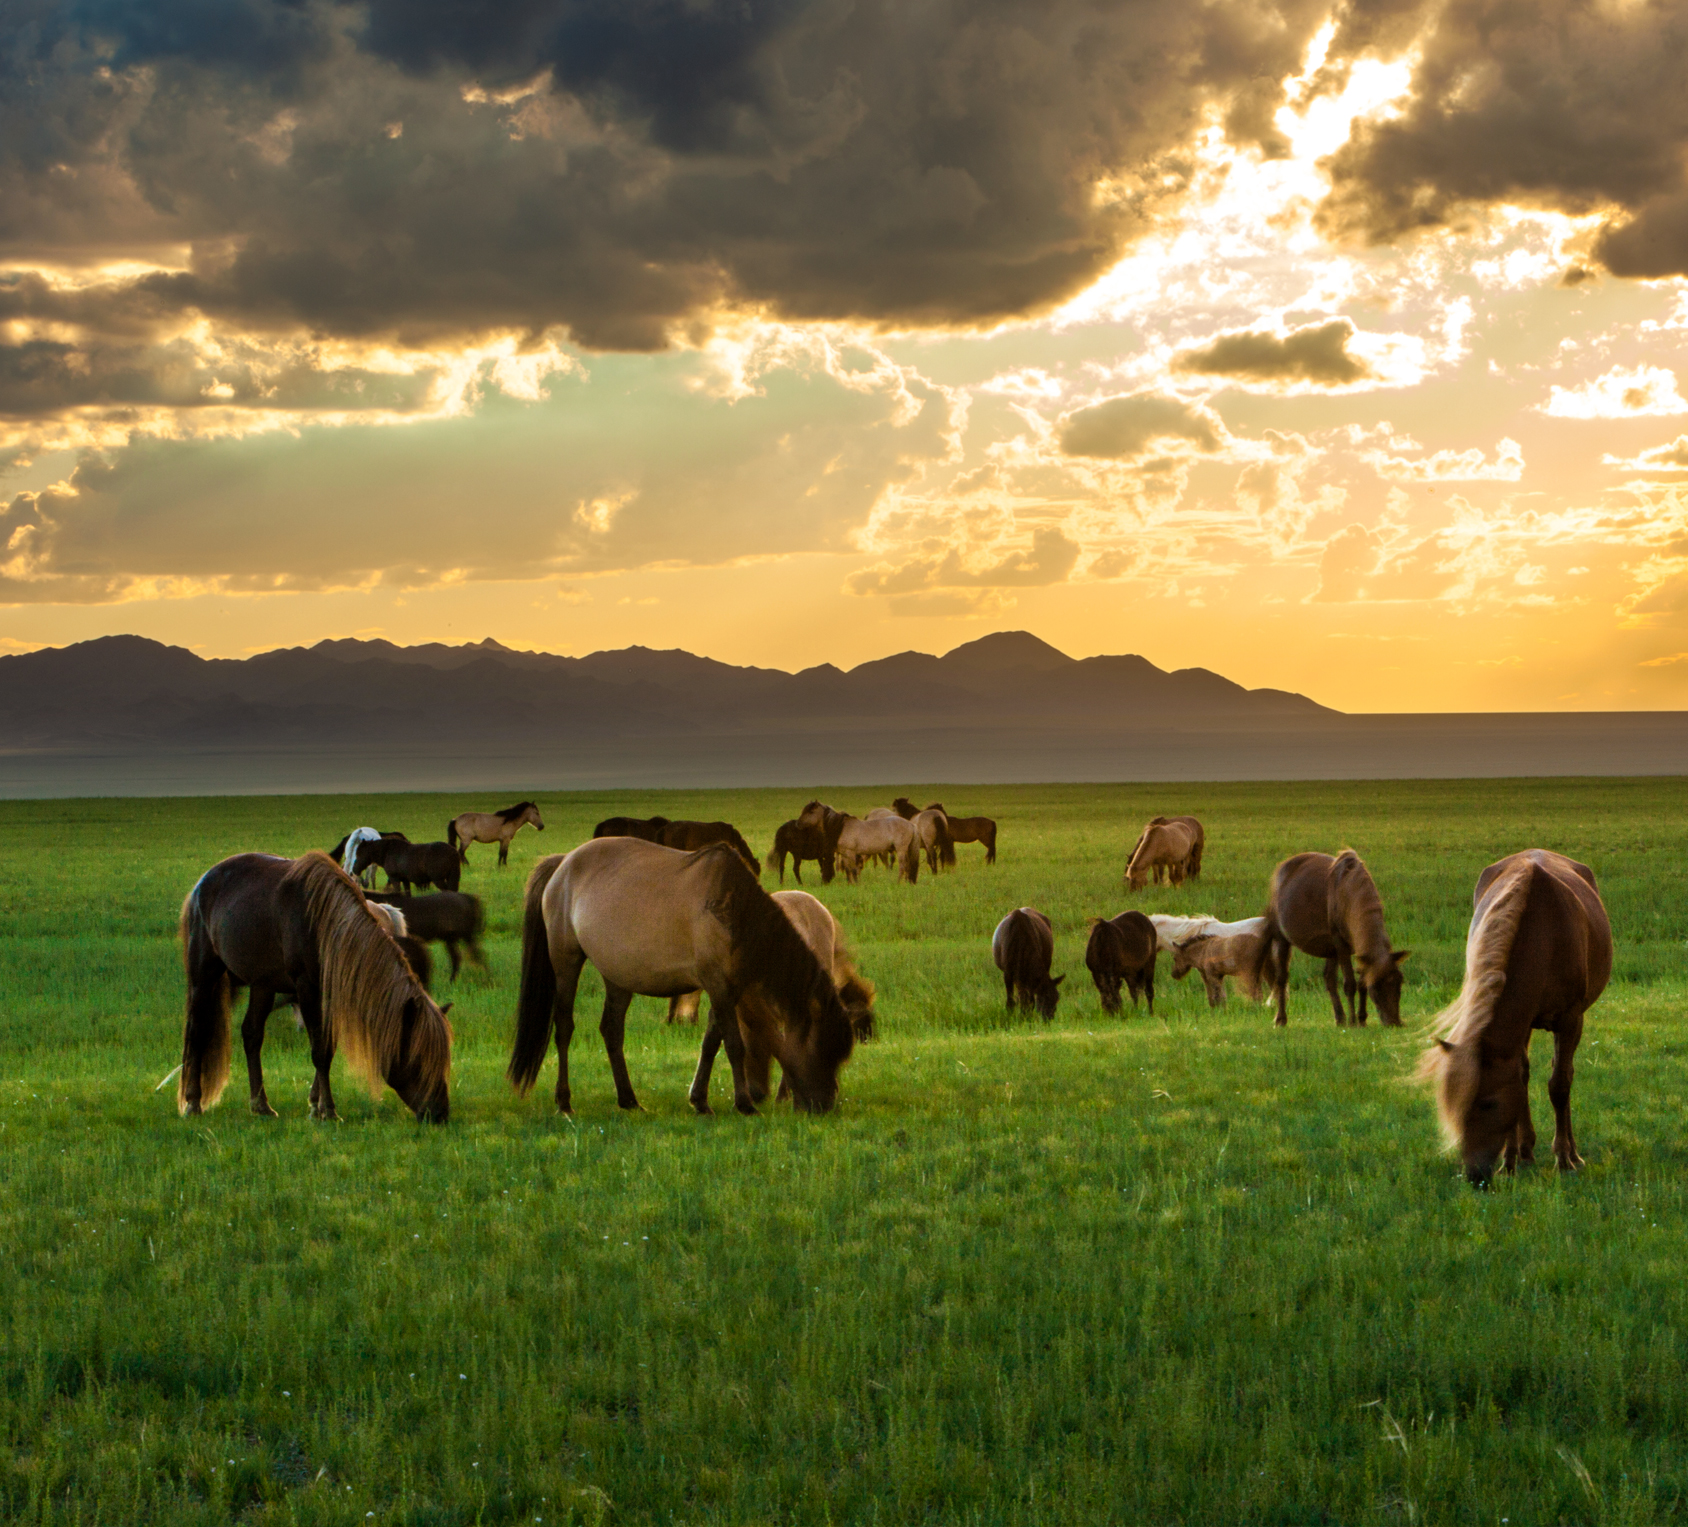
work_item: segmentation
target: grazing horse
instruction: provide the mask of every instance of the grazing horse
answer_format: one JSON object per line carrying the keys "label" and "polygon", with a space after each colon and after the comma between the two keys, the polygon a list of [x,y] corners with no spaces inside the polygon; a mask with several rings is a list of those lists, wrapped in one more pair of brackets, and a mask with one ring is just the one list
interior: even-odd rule
{"label": "grazing horse", "polygon": [[[1252,978],[1258,981],[1269,969],[1276,1003],[1275,1026],[1287,1024],[1287,988],[1291,946],[1325,961],[1325,982],[1332,1001],[1337,1025],[1366,1023],[1366,999],[1369,991],[1385,1025],[1398,1025],[1402,976],[1399,968],[1410,952],[1391,948],[1384,924],[1381,900],[1367,868],[1354,851],[1346,848],[1336,858],[1322,853],[1303,853],[1279,863],[1272,876],[1260,953]],[[1338,992],[1337,972],[1339,965],[1344,977],[1347,1011]],[[1355,964],[1359,964],[1361,984],[1356,983]]]}
{"label": "grazing horse", "polygon": [[1012,1012],[1017,1004],[1029,1008],[1034,1007],[1046,1021],[1053,1018],[1059,998],[1059,987],[1066,976],[1050,978],[1055,943],[1052,924],[1047,916],[1034,908],[1022,907],[1008,914],[997,926],[992,939],[993,960],[1004,975],[1007,1009]]}
{"label": "grazing horse", "polygon": [[444,943],[451,961],[451,980],[456,981],[462,962],[459,946],[465,946],[472,961],[486,970],[487,963],[479,941],[484,928],[484,912],[479,897],[459,892],[438,892],[424,896],[409,896],[391,892],[368,892],[369,901],[393,908],[403,916],[406,934],[413,940]]}
{"label": "grazing horse", "polygon": [[917,883],[920,866],[920,847],[913,825],[898,816],[892,814],[870,819],[845,817],[835,842],[835,859],[850,883],[857,883],[862,863],[867,859],[887,854],[900,866],[899,877],[911,883]]}
{"label": "grazing horse", "polygon": [[1130,909],[1111,920],[1093,919],[1085,959],[1106,1014],[1118,1014],[1121,1010],[1120,990],[1123,979],[1135,1007],[1140,993],[1146,994],[1148,1015],[1153,1017],[1154,977],[1159,942],[1154,924],[1143,913]]}
{"label": "grazing horse", "polygon": [[362,825],[346,835],[329,852],[329,857],[355,878],[367,889],[373,884],[375,866],[371,865],[359,875],[354,870],[357,848],[363,842],[385,839],[409,843],[407,835],[397,830],[380,830]]}
{"label": "grazing horse", "polygon": [[1200,973],[1211,1007],[1224,1006],[1226,1001],[1225,978],[1235,977],[1249,1000],[1258,1001],[1260,993],[1261,948],[1265,935],[1265,918],[1252,918],[1233,924],[1218,924],[1216,928],[1241,930],[1200,933],[1174,946],[1172,977],[1180,981],[1193,969]]}
{"label": "grazing horse", "polygon": [[275,1117],[265,1091],[260,1058],[266,1022],[279,995],[294,1001],[309,1037],[315,1076],[310,1093],[310,1113],[319,1120],[337,1118],[328,1072],[338,1048],[377,1094],[384,1080],[419,1118],[443,1123],[449,1115],[448,1076],[452,1037],[443,1009],[433,1002],[400,950],[392,918],[370,906],[358,885],[325,854],[313,851],[296,860],[252,852],[224,859],[205,873],[185,898],[179,920],[188,993],[177,1104],[182,1115],[195,1115],[218,1102],[228,1079],[231,1055],[230,1002],[241,986],[251,991],[241,1032],[249,1071],[250,1105],[256,1115]]}
{"label": "grazing horse", "polygon": [[[711,1014],[689,1098],[697,1113],[709,1113],[707,1081],[715,1049],[725,1043],[733,1075],[735,1107],[754,1114],[740,1020],[754,1030],[792,1082],[795,1105],[802,1111],[826,1112],[836,1102],[839,1070],[851,1054],[855,1034],[831,975],[728,844],[685,853],[623,837],[608,837],[538,862],[525,893],[522,976],[509,1078],[519,1095],[532,1088],[554,1031],[558,1050],[557,1108],[571,1112],[567,1051],[574,1027],[574,1000],[581,969],[589,959],[602,976],[606,997],[600,1024],[621,1108],[637,1108],[622,1044],[627,1007],[635,994],[670,997],[701,988],[711,995]],[[754,990],[762,1001],[743,1001]]]}
{"label": "grazing horse", "polygon": [[1450,1145],[1461,1151],[1467,1179],[1476,1186],[1487,1185],[1499,1160],[1510,1175],[1519,1160],[1532,1161],[1536,1136],[1528,1104],[1529,1044],[1535,1028],[1553,1033],[1555,1053],[1547,1090],[1556,1116],[1552,1150],[1561,1171],[1582,1167],[1569,1116],[1574,1058],[1586,1011],[1601,994],[1611,973],[1612,941],[1608,919],[1590,868],[1550,850],[1523,850],[1487,867],[1478,878],[1466,950],[1466,974],[1459,996],[1433,1023],[1439,1038],[1421,1062],[1420,1075],[1435,1082],[1439,1114]]}
{"label": "grazing horse", "polygon": [[532,801],[523,801],[509,808],[489,813],[463,812],[448,824],[447,842],[458,851],[461,862],[467,864],[467,847],[476,842],[490,843],[497,842],[499,846],[497,863],[500,868],[507,865],[510,842],[523,825],[530,825],[542,833],[544,824],[537,806]]}
{"label": "grazing horse", "polygon": [[825,848],[823,833],[819,826],[792,819],[784,823],[777,830],[765,864],[769,870],[776,870],[783,886],[786,856],[790,856],[796,882],[801,885],[801,864],[806,860],[820,861]]}
{"label": "grazing horse", "polygon": [[657,843],[662,842],[662,831],[669,825],[669,819],[659,816],[647,819],[641,819],[619,816],[603,820],[594,828],[593,837],[626,836]]}
{"label": "grazing horse", "polygon": [[1181,886],[1185,879],[1199,879],[1205,839],[1204,829],[1196,818],[1185,816],[1173,818],[1155,817],[1146,825],[1129,856],[1126,877],[1128,889],[1135,891],[1143,888],[1152,876],[1155,883],[1161,883],[1163,871],[1173,886]]}
{"label": "grazing horse", "polygon": [[353,870],[355,875],[360,875],[373,866],[380,866],[387,875],[387,889],[401,888],[406,895],[412,894],[416,885],[454,892],[459,888],[462,863],[456,849],[444,841],[421,844],[385,839],[360,843],[357,847]]}
{"label": "grazing horse", "polygon": [[[802,891],[772,892],[772,897],[826,970],[830,971],[858,1043],[872,1040],[876,1034],[873,985],[857,973],[842,934],[828,909],[814,897]],[[752,1100],[760,1104],[769,1093],[772,1055],[763,1038],[777,1023],[777,1015],[765,1015],[747,1023],[742,1008],[765,1001],[754,989],[741,1000],[740,1026],[746,1047],[746,1063]],[[678,1017],[695,1023],[702,993],[696,992],[671,1000],[669,1022]],[[783,1101],[791,1095],[789,1082],[782,1080],[778,1098]]]}

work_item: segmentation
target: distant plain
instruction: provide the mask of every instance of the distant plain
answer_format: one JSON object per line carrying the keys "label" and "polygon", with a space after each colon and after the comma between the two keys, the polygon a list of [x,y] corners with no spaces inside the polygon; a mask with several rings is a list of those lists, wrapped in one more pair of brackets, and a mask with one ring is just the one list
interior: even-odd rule
{"label": "distant plain", "polygon": [[[823,792],[860,812],[901,792],[1000,820],[1000,864],[963,845],[957,871],[901,887],[881,872],[821,889],[878,989],[882,1040],[857,1050],[835,1116],[694,1119],[684,1103],[698,1038],[641,999],[629,1019],[629,1062],[645,1113],[618,1112],[596,1032],[597,985],[584,982],[574,1050],[575,1120],[551,1112],[549,1065],[534,1096],[517,1101],[505,1084],[524,872],[618,811],[733,819],[760,852],[808,793],[762,790],[538,795],[549,831],[518,837],[507,872],[477,847],[463,886],[487,900],[491,968],[457,983],[452,1124],[426,1131],[340,1076],[341,1126],[305,1120],[308,1057],[286,1014],[272,1018],[265,1056],[279,1121],[249,1115],[241,1066],[220,1109],[188,1124],[156,1084],[179,1059],[182,982],[173,931],[181,896],[210,862],[246,848],[297,854],[364,822],[436,838],[453,812],[506,799],[419,795],[0,802],[6,846],[0,907],[0,1514],[13,1521],[650,1522],[1659,1523],[1688,1516],[1688,1155],[1680,1139],[1688,1078],[1688,780],[1603,779],[1123,786],[892,786]],[[1567,1181],[1540,1167],[1477,1195],[1440,1149],[1428,1100],[1406,1081],[1427,1019],[1457,988],[1472,882],[1484,863],[1532,844],[1557,848],[1595,867],[1618,939],[1614,984],[1591,1015],[1573,1100],[1587,1171]],[[1086,917],[1137,908],[1238,917],[1259,912],[1270,867],[1289,852],[1350,844],[1372,865],[1396,946],[1411,947],[1404,1030],[1337,1031],[1313,962],[1298,956],[1287,1031],[1238,997],[1217,1013],[1160,962],[1156,1016],[1103,1017],[1082,963]],[[1029,902],[1053,915],[1064,996],[1054,1024],[1005,1015],[987,938],[1004,911]],[[1191,811],[1208,825],[1207,869],[1199,885],[1123,893],[1122,858],[1146,816]]]}

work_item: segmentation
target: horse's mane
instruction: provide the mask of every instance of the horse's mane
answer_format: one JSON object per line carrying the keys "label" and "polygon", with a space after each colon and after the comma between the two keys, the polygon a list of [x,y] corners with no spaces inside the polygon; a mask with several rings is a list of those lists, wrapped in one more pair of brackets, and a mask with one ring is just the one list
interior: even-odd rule
{"label": "horse's mane", "polygon": [[513,820],[530,810],[537,811],[537,807],[533,801],[522,801],[511,807],[499,810],[492,814],[507,822]]}
{"label": "horse's mane", "polygon": [[893,808],[903,819],[913,819],[919,812],[919,808],[915,807],[906,796],[900,796],[891,803]]}
{"label": "horse's mane", "polygon": [[[1382,901],[1375,883],[1363,861],[1352,848],[1344,848],[1337,855],[1329,871],[1328,896],[1333,904],[1340,895],[1347,913],[1341,920],[1350,927],[1357,921],[1375,929],[1386,951],[1389,946],[1384,920]],[[1353,940],[1357,954],[1370,954],[1370,949],[1362,950],[1358,942]],[[1334,905],[1328,910],[1335,911]]]}
{"label": "horse's mane", "polygon": [[810,1004],[819,998],[823,1060],[834,1069],[849,1057],[855,1035],[830,971],[826,971],[781,908],[760,885],[731,845],[719,842],[693,853],[692,863],[713,868],[715,878],[706,907],[730,934],[735,950],[735,974],[759,986],[785,1013],[788,1032],[801,1044],[807,1044],[814,1023]]}
{"label": "horse's mane", "polygon": [[359,885],[325,854],[312,850],[293,862],[282,883],[299,891],[317,948],[325,1027],[330,1041],[366,1079],[373,1093],[378,1094],[388,1071],[401,1057],[406,1006],[418,1005],[409,1048],[422,1095],[432,1095],[449,1070],[451,1035],[446,1019],[420,984],[391,933],[389,921],[368,904]]}

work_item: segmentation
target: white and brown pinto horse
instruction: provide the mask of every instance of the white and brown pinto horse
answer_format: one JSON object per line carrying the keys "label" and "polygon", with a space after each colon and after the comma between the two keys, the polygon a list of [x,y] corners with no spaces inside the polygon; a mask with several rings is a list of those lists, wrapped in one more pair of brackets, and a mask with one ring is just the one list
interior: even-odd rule
{"label": "white and brown pinto horse", "polygon": [[544,825],[537,806],[532,801],[523,801],[509,808],[490,813],[466,812],[455,817],[448,825],[447,841],[457,850],[462,863],[467,864],[467,847],[476,842],[499,844],[498,867],[507,866],[510,843],[522,826],[529,825],[542,832]]}
{"label": "white and brown pinto horse", "polygon": [[581,971],[589,959],[604,980],[605,1002],[600,1024],[621,1108],[637,1108],[624,1056],[625,1014],[634,994],[668,998],[702,988],[711,996],[711,1014],[689,1100],[699,1113],[708,1113],[707,1079],[715,1048],[725,1043],[733,1074],[735,1105],[741,1113],[755,1113],[741,1024],[751,1027],[790,1079],[797,1108],[824,1113],[836,1102],[839,1070],[853,1049],[853,1026],[828,971],[729,844],[718,844],[690,853],[626,837],[604,837],[537,863],[525,892],[522,976],[509,1078],[520,1095],[532,1088],[554,1032],[558,1050],[557,1108],[571,1112],[567,1051],[574,1027],[574,999]]}
{"label": "white and brown pinto horse", "polygon": [[1182,885],[1185,879],[1199,879],[1205,842],[1205,831],[1197,819],[1187,816],[1169,818],[1156,816],[1144,827],[1128,860],[1126,879],[1128,889],[1135,891],[1147,885],[1151,877],[1159,885],[1164,874],[1173,886]]}
{"label": "white and brown pinto horse", "polygon": [[1438,1110],[1449,1143],[1461,1152],[1467,1179],[1479,1187],[1490,1181],[1498,1162],[1510,1174],[1519,1160],[1532,1161],[1536,1136],[1528,1103],[1529,1045],[1534,1029],[1554,1035],[1554,1059],[1547,1090],[1556,1117],[1552,1151],[1561,1171],[1581,1167],[1570,1116],[1574,1054],[1581,1037],[1585,1013],[1603,991],[1611,972],[1613,938],[1591,869],[1548,849],[1522,851],[1487,867],[1478,878],[1466,950],[1466,974],[1459,997],[1434,1021],[1439,1037],[1422,1061],[1420,1075],[1435,1082]]}

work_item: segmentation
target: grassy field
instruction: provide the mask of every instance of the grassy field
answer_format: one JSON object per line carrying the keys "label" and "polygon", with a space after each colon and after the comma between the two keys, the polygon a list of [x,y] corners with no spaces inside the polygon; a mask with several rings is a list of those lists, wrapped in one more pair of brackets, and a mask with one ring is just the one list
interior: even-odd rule
{"label": "grassy field", "polygon": [[[272,1022],[265,1058],[279,1121],[251,1117],[238,1075],[221,1109],[188,1124],[156,1084],[179,1059],[181,979],[173,932],[181,897],[205,866],[240,849],[299,853],[365,822],[435,838],[455,809],[506,803],[424,796],[0,803],[0,1517],[14,1522],[583,1523],[1652,1523],[1688,1519],[1688,1178],[1682,1124],[1688,1085],[1688,780],[931,789],[909,792],[1001,820],[1001,863],[963,846],[959,871],[901,888],[879,873],[822,890],[880,991],[881,1041],[857,1051],[836,1115],[692,1118],[684,1102],[697,1042],[641,998],[629,1019],[629,1063],[646,1112],[619,1113],[595,1028],[597,988],[583,982],[571,1122],[550,1111],[549,1081],[523,1102],[505,1086],[521,880],[537,854],[569,848],[612,810],[732,818],[762,850],[801,791],[541,797],[549,831],[519,837],[509,872],[478,848],[464,885],[487,900],[492,968],[458,983],[452,1124],[428,1130],[339,1077],[340,1126],[305,1119],[308,1054],[284,1015]],[[1587,1170],[1572,1180],[1538,1168],[1479,1195],[1439,1150],[1429,1101],[1407,1082],[1423,1020],[1457,987],[1471,886],[1482,864],[1530,844],[1557,847],[1595,866],[1618,939],[1615,981],[1590,1016],[1573,1102]],[[1251,915],[1280,856],[1347,843],[1373,866],[1396,945],[1411,947],[1405,1030],[1336,1030],[1313,962],[1298,958],[1288,1030],[1240,1001],[1210,1013],[1197,983],[1162,982],[1156,1017],[1104,1018],[1081,964],[1086,917],[1124,908]],[[987,938],[1002,913],[1029,902],[1054,916],[1066,993],[1054,1024],[1005,1016]],[[1208,826],[1207,870],[1199,888],[1122,893],[1122,854],[1152,812],[1195,812]],[[828,792],[858,811],[898,792]]]}

